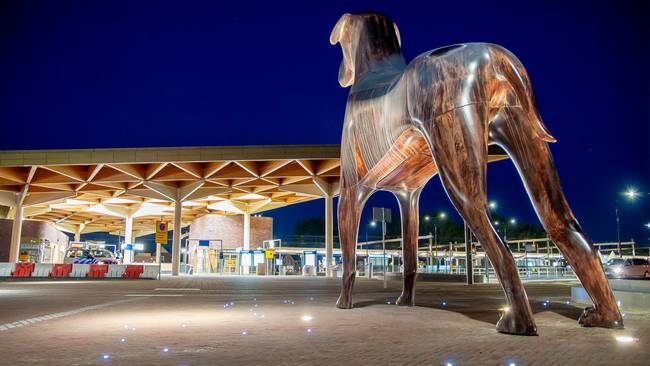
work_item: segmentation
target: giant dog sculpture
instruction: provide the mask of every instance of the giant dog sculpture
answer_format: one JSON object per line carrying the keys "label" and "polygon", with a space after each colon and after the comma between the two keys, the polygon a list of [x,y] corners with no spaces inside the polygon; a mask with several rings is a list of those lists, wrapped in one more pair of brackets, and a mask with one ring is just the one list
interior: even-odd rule
{"label": "giant dog sculpture", "polygon": [[534,336],[536,329],[533,314],[511,253],[492,225],[487,204],[486,173],[488,144],[496,144],[505,150],[515,164],[539,218],[548,234],[570,264],[594,303],[594,307],[586,308],[579,320],[581,325],[619,328],[623,326],[622,318],[593,245],[574,217],[564,196],[547,142],[555,141],[542,122],[526,71],[514,55],[498,45],[481,43],[456,44],[424,53],[407,65],[401,53],[401,42],[398,28],[388,17],[378,14],[342,15],[331,33],[330,42],[342,46],[343,58],[339,72],[339,81],[342,87],[351,86],[346,108],[341,148],[341,184],[338,217],[344,269],[341,293],[337,303],[338,308],[352,308],[352,291],[355,278],[355,252],[360,215],[367,198],[376,190],[392,191],[398,200],[402,219],[404,282],[398,305],[413,305],[417,264],[418,200],[422,188],[431,177],[438,174],[451,201],[484,248],[496,272],[509,304],[495,327],[499,332]]}

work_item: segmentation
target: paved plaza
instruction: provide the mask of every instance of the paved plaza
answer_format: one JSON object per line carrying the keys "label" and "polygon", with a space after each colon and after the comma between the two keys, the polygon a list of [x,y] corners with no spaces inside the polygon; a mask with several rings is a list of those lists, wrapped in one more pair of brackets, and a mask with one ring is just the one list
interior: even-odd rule
{"label": "paved plaza", "polygon": [[[353,310],[339,310],[334,307],[339,287],[338,279],[292,277],[276,278],[248,277],[168,277],[161,280],[99,281],[0,282],[0,363],[16,365],[281,365],[376,365],[380,364],[439,365],[593,365],[647,365],[650,359],[650,312],[625,311],[626,330],[614,330],[580,327],[576,321],[584,304],[569,303],[571,283],[530,283],[526,285],[534,310],[540,336],[534,337],[504,335],[494,331],[499,309],[505,304],[500,288],[495,284],[467,286],[458,283],[418,282],[417,307],[406,308],[393,305],[400,291],[401,282],[393,281],[385,291],[380,280],[357,279]],[[628,343],[618,343],[616,336],[629,336],[637,340]],[[545,300],[552,301],[547,308],[542,304]]]}

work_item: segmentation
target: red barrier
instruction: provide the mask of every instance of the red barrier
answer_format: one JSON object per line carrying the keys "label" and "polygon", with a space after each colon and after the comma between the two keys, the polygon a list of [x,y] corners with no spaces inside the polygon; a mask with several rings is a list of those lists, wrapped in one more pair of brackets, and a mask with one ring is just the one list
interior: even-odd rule
{"label": "red barrier", "polygon": [[142,265],[127,265],[127,267],[122,277],[125,278],[131,278],[136,279],[140,277],[140,274],[142,274],[144,270],[144,266]]}
{"label": "red barrier", "polygon": [[72,264],[54,264],[52,271],[50,275],[52,277],[69,277],[70,274],[72,270]]}
{"label": "red barrier", "polygon": [[91,264],[90,267],[87,277],[94,278],[104,278],[106,274],[108,271],[108,265],[98,264]]}
{"label": "red barrier", "polygon": [[35,263],[16,263],[15,270],[11,273],[12,277],[30,277],[35,267]]}

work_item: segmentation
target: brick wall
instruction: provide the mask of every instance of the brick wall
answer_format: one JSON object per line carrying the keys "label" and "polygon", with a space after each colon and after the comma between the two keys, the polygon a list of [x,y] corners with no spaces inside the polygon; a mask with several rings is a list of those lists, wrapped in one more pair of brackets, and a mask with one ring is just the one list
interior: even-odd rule
{"label": "brick wall", "polygon": [[[194,220],[190,225],[190,229],[189,240],[223,240],[223,249],[232,249],[243,246],[243,215],[226,216],[220,215],[213,214],[203,216]],[[251,231],[250,248],[254,249],[262,246],[262,241],[273,239],[273,219],[269,217],[251,217]]]}
{"label": "brick wall", "polygon": [[[51,224],[46,222],[29,220],[23,220],[21,235],[21,243],[30,244],[28,243],[38,244],[43,240],[47,240],[52,243],[57,243],[66,248],[69,240],[67,235],[57,229]],[[9,257],[9,253],[13,221],[12,219],[0,219],[0,262],[7,262]]]}

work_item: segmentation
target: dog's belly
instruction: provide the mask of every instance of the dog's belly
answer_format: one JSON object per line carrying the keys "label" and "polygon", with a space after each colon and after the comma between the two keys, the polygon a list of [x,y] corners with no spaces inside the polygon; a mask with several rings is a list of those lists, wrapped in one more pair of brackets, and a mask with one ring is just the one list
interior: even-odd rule
{"label": "dog's belly", "polygon": [[400,190],[412,190],[422,186],[433,176],[437,173],[437,169],[432,157],[428,144],[420,132],[413,129],[407,129],[399,135],[391,147],[378,162],[367,173],[362,179],[360,183],[366,186],[378,189],[384,189],[393,191]]}

